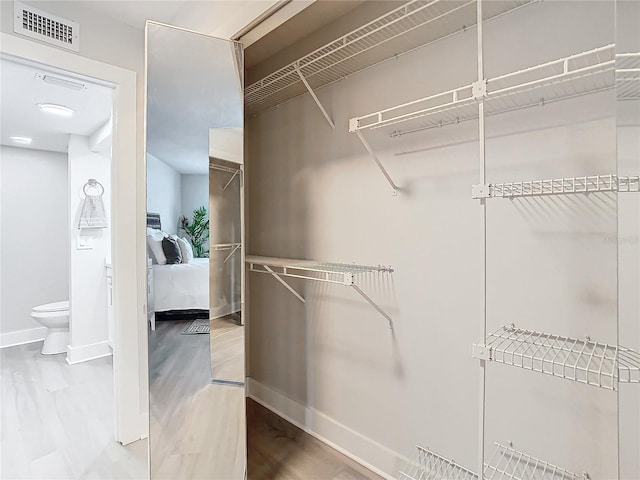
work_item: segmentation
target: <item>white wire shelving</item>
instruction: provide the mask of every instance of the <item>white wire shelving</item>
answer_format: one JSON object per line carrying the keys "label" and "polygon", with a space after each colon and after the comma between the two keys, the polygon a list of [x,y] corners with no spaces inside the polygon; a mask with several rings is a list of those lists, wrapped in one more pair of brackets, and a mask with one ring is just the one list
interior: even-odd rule
{"label": "white wire shelving", "polygon": [[640,52],[616,53],[616,76],[617,100],[640,100]]}
{"label": "white wire shelving", "polygon": [[515,197],[586,193],[607,192],[640,192],[640,176],[619,176],[612,174],[600,175],[551,179],[487,184],[489,185],[473,185],[472,190],[472,198],[511,198]]}
{"label": "white wire shelving", "polygon": [[225,263],[241,248],[242,244],[240,243],[218,243],[220,244],[215,244],[210,247],[210,251],[223,251],[232,250],[224,259],[223,263]]}
{"label": "white wire shelving", "polygon": [[245,258],[251,272],[270,274],[299,300],[305,304],[305,298],[286,282],[282,277],[287,277],[348,286],[352,288],[389,322],[391,328],[393,319],[356,284],[357,275],[372,273],[393,273],[393,268],[386,266],[374,266],[338,263],[326,263],[303,260],[272,257],[253,256],[249,255]]}
{"label": "white wire shelving", "polygon": [[573,473],[555,465],[545,462],[515,449],[511,447],[495,443],[496,448],[489,461],[485,465],[484,480],[505,480],[509,479],[518,480],[527,480],[531,479],[540,480],[588,480],[590,476],[586,473],[579,474]]}
{"label": "white wire shelving", "polygon": [[601,47],[520,70],[484,80],[368,114],[350,119],[348,128],[352,132],[358,132],[370,129],[380,129],[392,137],[478,118],[477,100],[484,99],[486,116],[549,103],[610,89],[615,86],[615,45],[607,45]]}
{"label": "white wire shelving", "polygon": [[[509,479],[518,480],[589,480],[588,474],[575,474],[553,464],[546,462],[514,449],[513,447],[495,443],[495,449],[488,462],[484,464],[484,480],[505,480]],[[416,446],[417,454],[399,473],[398,480],[478,480],[478,474],[458,464],[453,460],[448,460],[427,448]]]}
{"label": "white wire shelving", "polygon": [[[477,22],[476,0],[466,0],[455,2],[444,0],[411,0],[368,23],[342,36],[255,82],[245,88],[245,106],[250,114],[272,107],[309,91],[329,122],[334,125],[315,97],[313,91],[380,62],[474,26]],[[505,0],[485,3],[483,19],[488,20],[527,4],[533,0]]]}
{"label": "white wire shelving", "polygon": [[617,390],[619,383],[640,383],[640,353],[621,346],[595,342],[588,338],[580,339],[567,337],[517,328],[512,325],[502,327],[488,336],[484,344],[474,344],[473,356],[480,359],[492,361],[611,390]]}
{"label": "white wire shelving", "polygon": [[420,446],[416,446],[417,452],[416,456],[411,460],[399,474],[398,480],[477,480],[477,474],[459,465],[453,460],[449,460],[426,448]]}

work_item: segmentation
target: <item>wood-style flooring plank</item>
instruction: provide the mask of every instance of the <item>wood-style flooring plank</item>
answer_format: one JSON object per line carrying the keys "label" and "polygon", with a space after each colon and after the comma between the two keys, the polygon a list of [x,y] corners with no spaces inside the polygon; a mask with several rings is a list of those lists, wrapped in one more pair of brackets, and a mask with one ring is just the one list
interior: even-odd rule
{"label": "wood-style flooring plank", "polygon": [[247,399],[247,436],[248,459],[247,464],[248,480],[382,480],[382,478],[324,443],[296,427],[251,399]]}
{"label": "wood-style flooring plank", "polygon": [[114,440],[113,381],[112,359],[108,357],[72,365],[67,364],[65,355],[40,355],[42,342],[0,349],[0,412],[1,416],[0,441],[0,479],[95,479],[147,479],[147,453],[146,440],[124,447]]}

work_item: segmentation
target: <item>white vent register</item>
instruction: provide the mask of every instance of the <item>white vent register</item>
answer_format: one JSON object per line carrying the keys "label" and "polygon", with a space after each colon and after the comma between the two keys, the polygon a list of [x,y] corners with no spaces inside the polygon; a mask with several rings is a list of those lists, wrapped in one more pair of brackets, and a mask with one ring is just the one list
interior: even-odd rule
{"label": "white vent register", "polygon": [[37,9],[18,1],[14,1],[14,32],[38,40],[60,47],[79,52],[80,28],[78,23],[59,17],[50,14],[41,10]]}

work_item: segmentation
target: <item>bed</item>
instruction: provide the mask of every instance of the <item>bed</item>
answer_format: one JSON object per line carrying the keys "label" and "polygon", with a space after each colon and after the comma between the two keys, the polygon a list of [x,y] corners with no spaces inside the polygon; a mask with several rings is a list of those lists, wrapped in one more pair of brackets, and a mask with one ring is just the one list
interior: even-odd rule
{"label": "bed", "polygon": [[[149,317],[151,328],[155,330],[155,313],[165,313],[174,318],[180,318],[204,315],[208,318],[209,304],[209,258],[195,258],[189,263],[185,264],[151,265],[149,275]],[[156,213],[147,213],[147,227],[162,231],[160,215]]]}

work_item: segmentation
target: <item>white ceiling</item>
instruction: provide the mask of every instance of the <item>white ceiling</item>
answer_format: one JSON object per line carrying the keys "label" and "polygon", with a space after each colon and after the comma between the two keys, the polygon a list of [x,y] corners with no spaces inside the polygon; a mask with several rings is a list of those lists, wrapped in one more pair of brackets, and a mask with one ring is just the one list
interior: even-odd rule
{"label": "white ceiling", "polygon": [[[0,141],[2,145],[20,146],[28,148],[61,152],[66,152],[69,134],[89,136],[108,121],[111,115],[112,101],[112,92],[110,88],[67,77],[61,74],[48,72],[31,66],[22,65],[3,58],[0,62]],[[70,117],[62,117],[40,112],[37,103],[51,103],[71,107],[76,112]],[[81,91],[45,82],[41,79],[42,75],[48,75],[81,83],[85,86]],[[8,138],[11,136],[26,136],[34,138],[31,145],[17,145]]]}
{"label": "white ceiling", "polygon": [[173,25],[222,38],[230,39],[241,30],[283,0],[142,0],[128,1],[106,0],[86,0],[81,2],[81,8],[88,9],[139,29],[143,29],[147,20]]}

